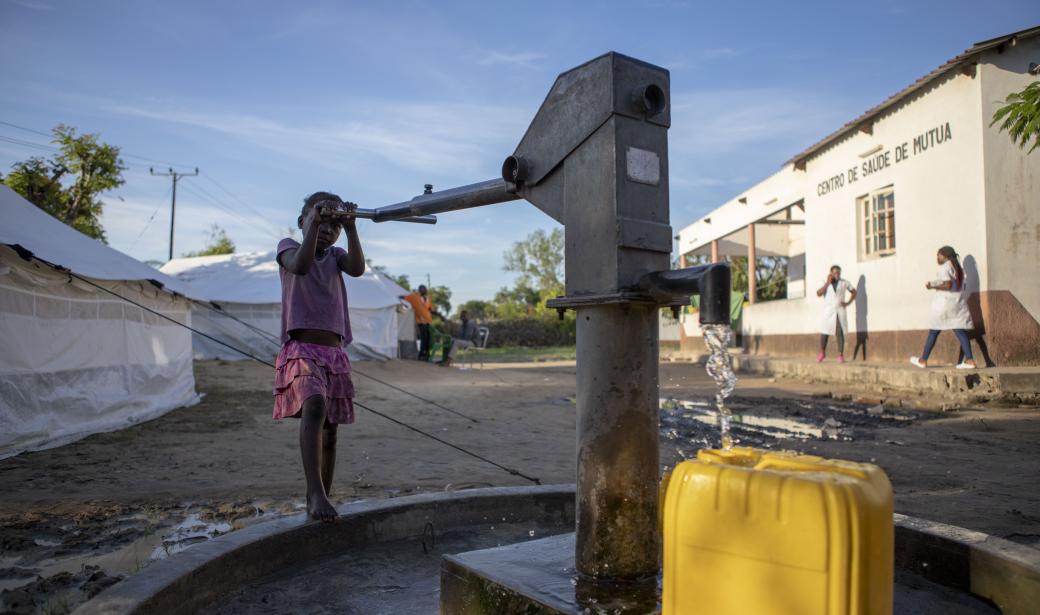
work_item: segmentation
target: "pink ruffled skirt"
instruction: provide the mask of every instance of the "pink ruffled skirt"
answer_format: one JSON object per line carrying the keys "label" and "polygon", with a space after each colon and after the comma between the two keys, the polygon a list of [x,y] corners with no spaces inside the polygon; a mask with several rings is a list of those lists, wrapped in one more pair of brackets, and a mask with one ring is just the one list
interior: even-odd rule
{"label": "pink ruffled skirt", "polygon": [[347,354],[343,348],[304,343],[291,339],[283,345],[277,360],[274,393],[275,397],[273,419],[300,418],[303,402],[311,396],[320,395],[326,401],[326,421],[335,424],[348,424],[354,422],[353,398],[355,394],[351,376],[352,368]]}

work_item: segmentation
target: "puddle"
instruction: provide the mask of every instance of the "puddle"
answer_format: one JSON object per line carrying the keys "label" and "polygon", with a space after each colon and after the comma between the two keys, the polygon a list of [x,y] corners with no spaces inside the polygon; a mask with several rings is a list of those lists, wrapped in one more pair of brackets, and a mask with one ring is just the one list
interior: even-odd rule
{"label": "puddle", "polygon": [[66,612],[122,578],[139,572],[150,564],[213,538],[258,522],[300,512],[306,508],[302,500],[278,501],[269,500],[219,504],[183,504],[142,510],[131,507],[98,507],[66,515],[38,514],[0,520],[0,533],[4,555],[0,559],[0,611],[5,613]]}
{"label": "puddle", "polygon": [[[921,413],[887,408],[879,404],[874,406],[852,403],[841,405],[830,403],[815,404],[797,400],[769,398],[731,398],[729,405],[732,414],[730,418],[734,444],[767,448],[780,447],[796,442],[819,441],[849,441],[874,438],[874,430],[883,427],[902,427],[924,418]],[[684,459],[692,457],[700,447],[716,445],[718,419],[709,399],[692,399],[660,398],[660,432]]]}

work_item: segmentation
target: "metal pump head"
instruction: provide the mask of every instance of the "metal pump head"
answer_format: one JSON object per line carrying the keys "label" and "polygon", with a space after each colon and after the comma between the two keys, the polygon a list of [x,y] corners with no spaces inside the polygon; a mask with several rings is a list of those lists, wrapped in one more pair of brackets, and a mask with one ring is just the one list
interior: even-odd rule
{"label": "metal pump head", "polygon": [[668,207],[667,130],[670,124],[669,73],[664,69],[615,53],[608,53],[559,76],[515,151],[503,164],[503,178],[524,198],[565,226],[566,296],[620,300],[637,289],[640,277],[648,272],[667,269],[672,242]]}

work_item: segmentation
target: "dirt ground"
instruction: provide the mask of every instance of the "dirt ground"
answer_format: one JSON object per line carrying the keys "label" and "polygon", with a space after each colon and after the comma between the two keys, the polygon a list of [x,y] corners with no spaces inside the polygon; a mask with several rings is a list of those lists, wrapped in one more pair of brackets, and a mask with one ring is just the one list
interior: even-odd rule
{"label": "dirt ground", "polygon": [[[300,510],[303,490],[295,421],[271,421],[270,369],[245,361],[196,363],[197,389],[206,395],[200,404],[118,432],[95,435],[67,446],[0,461],[0,611],[63,613],[120,578],[190,545],[255,522]],[[914,410],[894,399],[870,399],[821,386],[745,375],[734,392],[735,434],[742,444],[798,450],[880,464],[893,480],[897,511],[977,530],[1040,547],[1040,408],[963,409],[942,413]],[[483,370],[448,369],[414,362],[358,363],[356,382],[359,402],[548,484],[574,482],[575,372],[573,362],[489,365]],[[355,425],[341,427],[333,502],[433,491],[530,483],[359,408]],[[706,406],[714,388],[700,365],[685,363],[661,364],[662,465],[671,465],[718,438]],[[452,414],[361,375],[368,374],[414,392],[474,419]]]}

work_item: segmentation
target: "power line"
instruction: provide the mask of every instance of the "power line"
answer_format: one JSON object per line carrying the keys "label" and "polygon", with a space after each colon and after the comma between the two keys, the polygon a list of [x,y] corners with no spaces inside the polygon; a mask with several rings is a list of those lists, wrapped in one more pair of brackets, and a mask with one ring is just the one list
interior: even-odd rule
{"label": "power line", "polygon": [[128,251],[133,250],[137,243],[141,238],[152,222],[161,208],[161,206],[155,209],[134,241],[131,245]]}
{"label": "power line", "polygon": [[41,149],[49,151],[58,151],[58,148],[53,146],[31,142],[11,137],[0,135],[0,140],[13,144]]}
{"label": "power line", "polygon": [[[256,216],[247,216],[242,214],[227,206],[230,211],[235,211],[235,215],[239,216],[244,221],[254,224],[254,228],[260,228],[256,225],[258,221],[264,224],[270,225],[270,229],[264,232],[273,233],[279,240],[282,236],[281,230],[275,227],[265,220],[261,214],[254,212]],[[202,193],[214,203],[224,203],[200,185],[196,185],[192,188]]]}
{"label": "power line", "polygon": [[[252,213],[252,218],[223,203],[202,187],[196,185],[194,190],[189,191],[235,217],[263,234],[280,239],[283,233],[280,228],[264,219],[263,215],[245,201],[233,193],[207,173],[204,177]],[[194,173],[182,173],[173,171],[173,167],[186,167],[187,165],[121,152],[121,157],[153,162],[170,165],[169,173],[155,174],[152,167],[147,167],[151,175],[166,175],[175,174],[173,196],[171,202],[171,212],[175,211],[176,185],[181,177],[197,175],[200,171],[196,168]],[[35,148],[48,151],[60,151],[59,147],[34,142],[7,136],[0,135],[0,141],[22,146]],[[43,132],[9,122],[0,120],[0,124],[42,136],[53,136]],[[172,248],[173,244],[173,213],[171,213],[170,259],[173,258]],[[143,169],[146,165],[135,162],[125,164]]]}
{"label": "power line", "polygon": [[261,226],[251,219],[214,198],[210,195],[206,194],[199,190],[197,185],[189,186],[184,186],[187,191],[211,205],[238,219],[241,222],[250,226],[255,230],[280,239],[281,235],[277,233],[271,228]]}
{"label": "power line", "polygon": [[169,243],[169,260],[173,260],[174,234],[175,212],[176,194],[178,181],[186,177],[191,177],[198,176],[199,172],[197,166],[193,173],[178,173],[171,168],[165,173],[155,173],[151,167],[148,172],[152,175],[172,178],[172,188],[171,211]]}
{"label": "power line", "polygon": [[40,131],[30,128],[22,126],[5,121],[0,120],[0,124],[8,126],[28,132],[47,137],[52,139],[53,134]]}
{"label": "power line", "polygon": [[[157,159],[126,153],[121,151],[121,155],[125,157],[132,158],[152,163],[156,163],[170,166],[190,168],[190,165],[186,165]],[[12,127],[21,130],[53,139],[53,134],[40,131],[27,127],[5,121],[0,120],[0,124]]]}
{"label": "power line", "polygon": [[260,212],[255,209],[248,203],[227,189],[208,173],[203,173],[204,177],[215,185],[226,194],[252,212],[258,216],[264,216]]}

